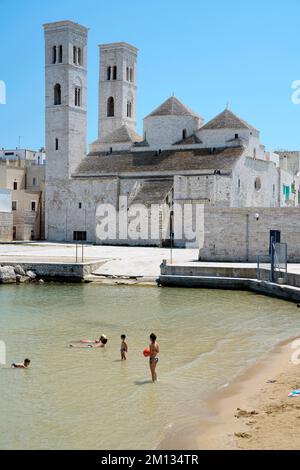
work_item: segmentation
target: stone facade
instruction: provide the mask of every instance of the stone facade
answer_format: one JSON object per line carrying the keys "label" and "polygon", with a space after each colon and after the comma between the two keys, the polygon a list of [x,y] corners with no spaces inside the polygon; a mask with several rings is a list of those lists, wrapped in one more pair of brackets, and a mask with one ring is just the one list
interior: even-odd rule
{"label": "stone facade", "polygon": [[[99,73],[99,106],[98,137],[99,139],[114,131],[123,125],[127,125],[136,131],[137,117],[136,111],[137,55],[138,51],[135,47],[123,42],[116,43],[101,45],[99,47],[100,56]],[[108,102],[109,98],[113,100],[113,103],[110,114],[108,111],[109,106]]]}
{"label": "stone facade", "polygon": [[294,263],[300,262],[300,208],[261,208],[257,209],[251,208],[237,209],[231,208],[213,209],[209,207],[205,207],[204,216],[204,244],[200,248],[199,259],[205,261],[224,261],[257,262],[257,256],[261,256],[263,260],[267,261],[269,254],[270,230],[279,230],[281,233],[281,242],[288,244],[288,258],[289,262]]}
{"label": "stone facade", "polygon": [[13,237],[13,216],[11,212],[1,212],[0,210],[0,242],[8,242],[12,241]]}
{"label": "stone facade", "polygon": [[0,189],[4,188],[10,191],[11,196],[10,209],[12,212],[13,223],[12,230],[12,238],[15,240],[37,240],[44,239],[45,235],[45,205],[44,201],[45,187],[45,165],[39,165],[30,160],[8,160],[4,162],[0,162]]}
{"label": "stone facade", "polygon": [[[126,43],[114,43],[100,46],[99,91],[99,137],[90,147],[90,152],[86,158],[86,65],[87,31],[83,26],[68,21],[45,25],[46,63],[46,136],[47,148],[46,215],[47,239],[55,241],[72,241],[79,236],[90,242],[133,245],[161,245],[167,242],[180,213],[189,205],[192,211],[204,206],[209,210],[218,212],[251,208],[276,208],[289,203],[281,196],[287,185],[299,187],[299,180],[287,170],[280,167],[280,159],[267,152],[261,142],[259,131],[227,109],[205,124],[203,118],[183,104],[174,96],[170,97],[144,119],[143,138],[136,133],[137,112],[136,107],[137,48]],[[104,236],[99,228],[109,212],[115,217],[115,228]],[[57,83],[62,88],[61,104],[53,103],[53,93]],[[190,246],[190,238],[183,235],[174,241],[174,246]],[[154,233],[145,212],[148,208],[159,229]],[[79,64],[73,61],[74,47],[82,49],[82,57]],[[80,106],[74,106],[74,89],[78,89],[82,92]],[[186,222],[189,232],[198,233],[191,216]],[[53,61],[53,50],[55,46],[63,53],[60,61]],[[125,224],[119,219],[119,214],[125,215]],[[135,231],[134,236],[127,236]]]}

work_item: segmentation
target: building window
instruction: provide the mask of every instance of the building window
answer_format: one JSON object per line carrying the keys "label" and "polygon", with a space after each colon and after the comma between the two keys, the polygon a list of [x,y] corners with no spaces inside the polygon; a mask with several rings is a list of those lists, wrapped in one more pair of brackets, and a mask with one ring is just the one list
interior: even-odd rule
{"label": "building window", "polygon": [[111,80],[111,67],[107,67],[107,80]]}
{"label": "building window", "polygon": [[238,182],[238,189],[240,190],[241,185],[241,181],[239,177]]}
{"label": "building window", "polygon": [[129,81],[129,67],[127,67],[126,70],[126,81]]}
{"label": "building window", "polygon": [[187,130],[185,129],[183,129],[182,134],[182,139],[185,140],[187,136]]}
{"label": "building window", "polygon": [[113,69],[113,80],[116,80],[117,78],[117,66],[114,66]]}
{"label": "building window", "polygon": [[36,177],[33,177],[32,181],[32,185],[35,186],[36,186],[37,180],[36,182]]}
{"label": "building window", "polygon": [[78,65],[82,65],[82,52],[81,48],[78,48]]}
{"label": "building window", "polygon": [[57,55],[57,50],[56,46],[53,46],[52,51],[52,63],[54,64],[56,63]]}
{"label": "building window", "polygon": [[56,151],[59,150],[59,141],[57,137],[55,140],[55,149]]}
{"label": "building window", "polygon": [[18,188],[18,184],[15,180],[13,183],[13,190],[17,190]]}
{"label": "building window", "polygon": [[31,240],[34,240],[35,238],[34,230],[31,230]]}
{"label": "building window", "polygon": [[253,157],[255,160],[257,153],[256,152],[256,148],[254,148],[253,151]]}
{"label": "building window", "polygon": [[276,190],[275,184],[273,184],[273,196],[275,193],[275,188]]}
{"label": "building window", "polygon": [[290,198],[290,186],[286,185],[283,185],[283,193],[285,200],[289,200]]}
{"label": "building window", "polygon": [[61,44],[59,47],[59,58],[58,62],[61,63],[62,63],[63,59],[63,47]]}
{"label": "building window", "polygon": [[114,99],[113,97],[109,97],[107,101],[107,117],[114,117]]}
{"label": "building window", "polygon": [[127,117],[131,118],[132,116],[132,105],[131,101],[128,101],[127,104]]}
{"label": "building window", "polygon": [[133,82],[133,69],[134,68],[130,67],[130,82]]}
{"label": "building window", "polygon": [[36,209],[36,203],[37,202],[33,201],[31,203],[31,211],[34,211],[35,213]]}
{"label": "building window", "polygon": [[17,233],[16,226],[13,226],[13,240],[16,240],[17,238]]}
{"label": "building window", "polygon": [[87,237],[87,235],[86,231],[74,231],[73,234],[73,240],[76,241],[86,241]]}
{"label": "building window", "polygon": [[75,87],[75,106],[80,107],[81,105],[81,89],[77,87]]}
{"label": "building window", "polygon": [[83,208],[82,207],[82,203],[80,201],[79,203],[79,209]]}
{"label": "building window", "polygon": [[12,211],[17,211],[17,201],[12,201]]}
{"label": "building window", "polygon": [[77,50],[76,46],[73,46],[73,63],[76,64],[77,64]]}
{"label": "building window", "polygon": [[261,180],[258,176],[255,180],[254,186],[256,191],[260,191],[261,187]]}
{"label": "building window", "polygon": [[54,88],[54,105],[61,105],[61,86],[60,84],[56,84]]}
{"label": "building window", "polygon": [[239,135],[237,134],[235,134],[235,139],[238,139],[239,137]]}

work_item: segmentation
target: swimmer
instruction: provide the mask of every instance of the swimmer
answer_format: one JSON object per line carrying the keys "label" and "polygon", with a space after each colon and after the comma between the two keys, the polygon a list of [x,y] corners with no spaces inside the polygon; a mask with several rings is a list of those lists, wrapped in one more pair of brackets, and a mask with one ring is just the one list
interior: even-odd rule
{"label": "swimmer", "polygon": [[98,341],[96,340],[93,342],[92,342],[88,340],[82,340],[79,342],[84,343],[86,344],[79,346],[73,344],[69,344],[69,347],[72,348],[104,348],[107,342],[108,341],[106,336],[105,335],[101,335]]}
{"label": "swimmer", "polygon": [[23,368],[27,369],[29,366],[31,361],[29,360],[31,359],[26,358],[23,363],[12,363],[11,367],[14,368]]}
{"label": "swimmer", "polygon": [[150,349],[149,364],[153,383],[157,381],[157,377],[156,368],[158,361],[158,357],[156,356],[160,353],[159,345],[156,340],[157,336],[153,333],[151,333],[150,338],[149,351]]}
{"label": "swimmer", "polygon": [[102,340],[107,338],[106,337],[105,335],[100,335],[99,339],[93,340],[87,340],[83,339],[79,341],[80,343],[89,344],[96,344],[103,343]]}
{"label": "swimmer", "polygon": [[120,349],[121,355],[121,361],[126,360],[126,354],[128,351],[128,346],[126,340],[126,336],[127,335],[123,334],[121,336],[121,345]]}

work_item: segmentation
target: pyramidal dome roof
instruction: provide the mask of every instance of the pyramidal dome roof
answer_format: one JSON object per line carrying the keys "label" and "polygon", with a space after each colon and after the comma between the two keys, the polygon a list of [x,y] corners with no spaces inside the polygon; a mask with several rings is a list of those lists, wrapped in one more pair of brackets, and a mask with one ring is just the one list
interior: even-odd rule
{"label": "pyramidal dome roof", "polygon": [[230,109],[226,109],[214,118],[200,128],[200,130],[227,129],[241,129],[256,130],[255,128],[229,110]]}
{"label": "pyramidal dome roof", "polygon": [[190,116],[199,117],[199,115],[191,110],[187,107],[180,101],[174,96],[172,96],[169,98],[158,107],[152,112],[148,115],[147,115],[145,119],[149,117],[158,116],[167,116],[171,115],[180,116]]}
{"label": "pyramidal dome roof", "polygon": [[139,135],[132,129],[125,124],[110,133],[106,135],[102,138],[100,138],[99,143],[109,144],[112,143],[139,142],[143,140],[141,136]]}

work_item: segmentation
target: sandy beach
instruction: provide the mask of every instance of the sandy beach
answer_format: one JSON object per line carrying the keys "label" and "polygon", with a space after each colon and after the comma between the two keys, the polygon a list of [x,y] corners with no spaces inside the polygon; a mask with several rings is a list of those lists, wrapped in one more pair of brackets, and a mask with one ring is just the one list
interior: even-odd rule
{"label": "sandy beach", "polygon": [[288,393],[294,389],[300,388],[300,365],[295,365],[292,361],[292,355],[297,350],[292,348],[292,340],[287,343],[279,345],[258,364],[252,367],[248,372],[211,401],[209,405],[211,411],[215,416],[207,422],[206,431],[197,436],[198,448],[203,449],[296,449],[300,449],[300,436],[297,431],[300,424],[300,397],[288,397]]}
{"label": "sandy beach", "polygon": [[297,350],[291,346],[295,338],[277,346],[261,360],[246,371],[227,387],[225,386],[207,402],[207,410],[203,410],[203,418],[199,420],[197,427],[193,424],[184,426],[169,433],[160,444],[159,449],[237,450],[295,450],[300,448],[300,436],[297,431],[300,424],[300,397],[288,397],[289,392],[300,387],[300,365],[295,365],[292,361],[292,356]]}

